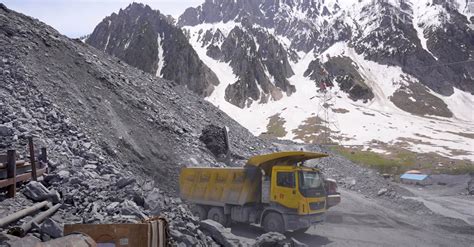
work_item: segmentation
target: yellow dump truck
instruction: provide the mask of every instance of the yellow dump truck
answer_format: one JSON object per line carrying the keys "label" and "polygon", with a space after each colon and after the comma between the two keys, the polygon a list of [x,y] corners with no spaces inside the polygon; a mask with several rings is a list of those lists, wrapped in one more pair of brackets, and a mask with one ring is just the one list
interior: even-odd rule
{"label": "yellow dump truck", "polygon": [[341,200],[334,180],[324,178],[319,169],[304,166],[305,161],[318,158],[326,157],[326,154],[298,151],[293,152],[281,152],[251,157],[243,168],[182,168],[180,176],[180,193],[183,200],[193,203],[193,213],[201,219],[212,219],[226,226],[233,222],[240,222],[252,224],[259,224],[268,232],[277,232],[294,231],[303,232],[313,225],[324,221],[327,209],[338,204]]}

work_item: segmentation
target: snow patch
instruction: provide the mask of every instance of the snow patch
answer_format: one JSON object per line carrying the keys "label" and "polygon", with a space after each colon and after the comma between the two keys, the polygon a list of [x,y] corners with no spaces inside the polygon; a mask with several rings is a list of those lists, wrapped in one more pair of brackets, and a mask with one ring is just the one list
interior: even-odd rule
{"label": "snow patch", "polygon": [[164,66],[164,56],[163,43],[163,39],[161,36],[161,34],[158,34],[157,40],[158,54],[158,66],[156,72],[156,76],[162,76],[162,70]]}

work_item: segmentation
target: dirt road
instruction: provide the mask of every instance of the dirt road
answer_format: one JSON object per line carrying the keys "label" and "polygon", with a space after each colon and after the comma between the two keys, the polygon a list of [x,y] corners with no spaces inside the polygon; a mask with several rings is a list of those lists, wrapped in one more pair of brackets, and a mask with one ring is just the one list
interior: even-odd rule
{"label": "dirt road", "polygon": [[[465,195],[461,195],[466,192],[467,184],[471,177],[468,175],[432,175],[433,185],[423,187],[408,185],[404,185],[403,187],[415,195],[414,197],[408,197],[423,203],[431,210],[436,213],[448,217],[460,219],[473,226],[474,226],[474,197]],[[438,182],[445,184],[440,186]]]}
{"label": "dirt road", "polygon": [[[446,218],[435,214],[431,216],[417,215],[415,210],[413,213],[402,212],[378,199],[369,199],[353,191],[341,190],[343,200],[340,205],[331,209],[328,214],[326,223],[312,228],[305,234],[298,234],[288,233],[288,235],[310,246],[474,246],[474,228],[459,220]],[[263,233],[261,229],[255,226],[238,225],[232,228],[232,233],[246,238],[253,239]]]}

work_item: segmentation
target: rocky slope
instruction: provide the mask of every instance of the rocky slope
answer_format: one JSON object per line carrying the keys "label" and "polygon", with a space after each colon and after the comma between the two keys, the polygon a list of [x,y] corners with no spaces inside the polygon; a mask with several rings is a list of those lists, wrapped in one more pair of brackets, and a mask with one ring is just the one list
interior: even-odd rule
{"label": "rocky slope", "polygon": [[87,38],[86,42],[100,50],[117,57],[129,64],[151,74],[170,80],[187,87],[191,90],[202,96],[209,96],[219,81],[215,75],[199,58],[181,30],[177,28],[173,25],[173,21],[159,12],[143,4],[133,3],[123,10],[106,18],[97,26],[92,34]]}
{"label": "rocky slope", "polygon": [[[36,230],[28,236],[31,241],[46,240],[56,235],[64,223],[133,222],[142,218],[159,214],[166,217],[171,223],[172,235],[177,244],[205,246],[215,245],[214,240],[198,229],[198,221],[190,214],[186,205],[176,198],[177,178],[180,167],[197,165],[222,166],[220,159],[213,154],[200,139],[203,129],[210,124],[229,127],[230,133],[231,159],[235,165],[240,165],[239,159],[261,152],[269,152],[276,149],[271,145],[258,139],[222,112],[187,89],[134,68],[78,40],[71,40],[39,21],[15,12],[0,4],[0,149],[0,155],[11,149],[17,149],[20,159],[28,159],[26,141],[28,136],[33,136],[37,147],[48,147],[49,171],[38,183],[31,182],[21,188],[15,199],[6,199],[4,194],[0,194],[0,217],[4,217],[28,206],[38,199],[30,196],[41,191],[54,194],[56,201],[61,199],[62,207],[42,228],[52,224],[57,232],[43,235]],[[2,234],[0,238],[0,246],[17,246],[14,241],[27,241]],[[25,220],[14,223],[19,226]]]}

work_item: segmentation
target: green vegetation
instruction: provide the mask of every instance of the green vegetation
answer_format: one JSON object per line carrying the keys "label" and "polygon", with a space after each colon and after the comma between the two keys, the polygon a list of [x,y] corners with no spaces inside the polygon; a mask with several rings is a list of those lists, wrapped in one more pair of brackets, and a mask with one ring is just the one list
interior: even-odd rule
{"label": "green vegetation", "polygon": [[325,126],[322,119],[316,116],[315,117],[311,117],[307,119],[296,129],[292,131],[295,135],[295,139],[301,140],[306,143],[312,143],[310,144],[319,143],[323,143],[327,141],[327,135],[331,130]]}
{"label": "green vegetation", "polygon": [[[362,151],[356,148],[351,148],[340,146],[333,146],[330,150],[354,162],[377,170],[382,173],[394,174],[398,175],[403,173],[406,171],[415,169],[427,171],[434,174],[464,174],[474,172],[474,164],[466,160],[455,160],[446,158],[434,153],[420,154],[403,149],[395,149],[390,151],[390,154],[381,154],[370,151]],[[438,166],[441,162],[444,166]]]}
{"label": "green vegetation", "polygon": [[285,130],[284,125],[286,121],[282,118],[281,119],[280,114],[275,114],[277,115],[274,115],[269,118],[269,122],[267,125],[267,132],[262,133],[259,137],[271,139],[274,138],[281,138],[286,136],[287,135],[287,131]]}

